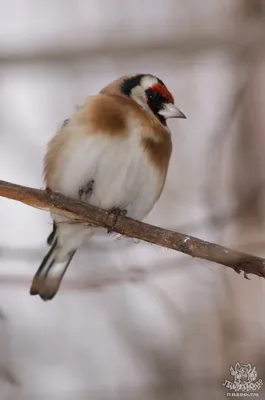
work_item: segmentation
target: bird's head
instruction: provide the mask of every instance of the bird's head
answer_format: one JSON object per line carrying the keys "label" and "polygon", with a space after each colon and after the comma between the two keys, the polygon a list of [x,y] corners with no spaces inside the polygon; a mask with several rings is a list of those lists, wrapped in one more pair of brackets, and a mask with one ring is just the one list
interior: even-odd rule
{"label": "bird's head", "polygon": [[130,97],[148,112],[153,113],[159,120],[162,124],[166,126],[166,120],[169,118],[187,118],[174,104],[174,99],[172,95],[165,85],[162,80],[150,74],[138,74],[131,77],[126,77],[121,81],[120,88],[122,94]]}

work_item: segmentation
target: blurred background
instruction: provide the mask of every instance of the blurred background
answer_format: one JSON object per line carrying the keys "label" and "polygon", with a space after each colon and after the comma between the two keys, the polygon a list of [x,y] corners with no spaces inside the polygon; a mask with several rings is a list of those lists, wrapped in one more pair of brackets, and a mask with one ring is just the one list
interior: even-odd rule
{"label": "blurred background", "polygon": [[[46,145],[61,124],[88,95],[97,93],[106,84],[124,74],[149,72],[161,78],[174,94],[176,104],[187,116],[187,120],[170,121],[174,148],[167,181],[162,197],[145,221],[265,257],[264,185],[265,181],[265,115],[264,111],[265,89],[265,1],[261,0],[133,0],[50,0],[34,2],[29,0],[0,0],[0,179],[39,188],[43,187],[42,166]],[[227,268],[199,260],[156,246],[127,239],[115,240],[94,239],[80,250],[74,259],[57,296],[48,304],[29,294],[31,280],[46,251],[46,239],[52,227],[49,214],[0,197],[0,400],[40,400],[171,399],[192,400],[225,399],[227,390],[221,386],[225,378],[233,380],[228,369],[237,362],[250,363],[257,367],[258,378],[265,379],[265,283],[255,276],[249,281]],[[143,273],[135,283],[129,279],[136,274]],[[260,398],[264,398],[265,388],[259,391]]]}

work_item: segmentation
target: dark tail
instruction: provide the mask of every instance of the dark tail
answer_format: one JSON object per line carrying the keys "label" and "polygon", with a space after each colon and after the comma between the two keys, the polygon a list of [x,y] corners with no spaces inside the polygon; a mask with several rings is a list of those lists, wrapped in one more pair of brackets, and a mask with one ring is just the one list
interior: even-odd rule
{"label": "dark tail", "polygon": [[57,230],[57,226],[54,220],[53,223],[53,229],[49,236],[48,236],[47,240],[47,244],[50,245],[52,244],[56,236]]}
{"label": "dark tail", "polygon": [[44,301],[52,299],[57,293],[64,275],[76,251],[75,250],[67,254],[67,255],[63,261],[58,262],[55,257],[58,250],[57,243],[57,239],[55,239],[50,249],[44,258],[33,279],[32,284],[30,290],[30,295],[39,295]]}

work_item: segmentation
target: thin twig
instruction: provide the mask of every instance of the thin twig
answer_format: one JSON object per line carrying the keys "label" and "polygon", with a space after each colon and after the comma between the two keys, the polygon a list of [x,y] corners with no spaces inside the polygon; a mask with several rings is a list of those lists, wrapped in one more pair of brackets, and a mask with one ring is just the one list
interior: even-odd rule
{"label": "thin twig", "polygon": [[244,272],[244,277],[248,278],[247,274],[253,274],[261,277],[265,277],[265,259],[249,254],[237,251],[212,243],[184,234],[164,229],[125,217],[119,217],[115,224],[114,229],[113,224],[115,216],[109,215],[109,212],[84,203],[79,201],[68,198],[58,193],[21,186],[0,180],[0,196],[19,201],[23,203],[40,209],[49,210],[54,213],[65,217],[71,221],[82,224],[85,226],[100,226],[106,228],[112,228],[114,232],[130,237],[142,240],[187,254],[191,256],[217,263],[234,269],[237,273]]}

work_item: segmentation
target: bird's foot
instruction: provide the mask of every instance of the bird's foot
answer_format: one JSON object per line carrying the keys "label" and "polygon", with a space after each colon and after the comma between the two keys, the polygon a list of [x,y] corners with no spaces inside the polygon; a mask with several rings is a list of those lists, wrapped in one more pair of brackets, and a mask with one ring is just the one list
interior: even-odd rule
{"label": "bird's foot", "polygon": [[84,187],[80,187],[78,193],[79,195],[79,199],[84,202],[87,202],[91,195],[93,191],[94,184],[94,180],[90,180]]}
{"label": "bird's foot", "polygon": [[111,227],[107,229],[109,230],[106,232],[110,233],[113,232],[113,231],[115,227],[119,217],[125,217],[127,214],[127,210],[125,209],[116,208],[114,207],[108,211],[108,218],[111,215],[113,215],[113,221]]}

